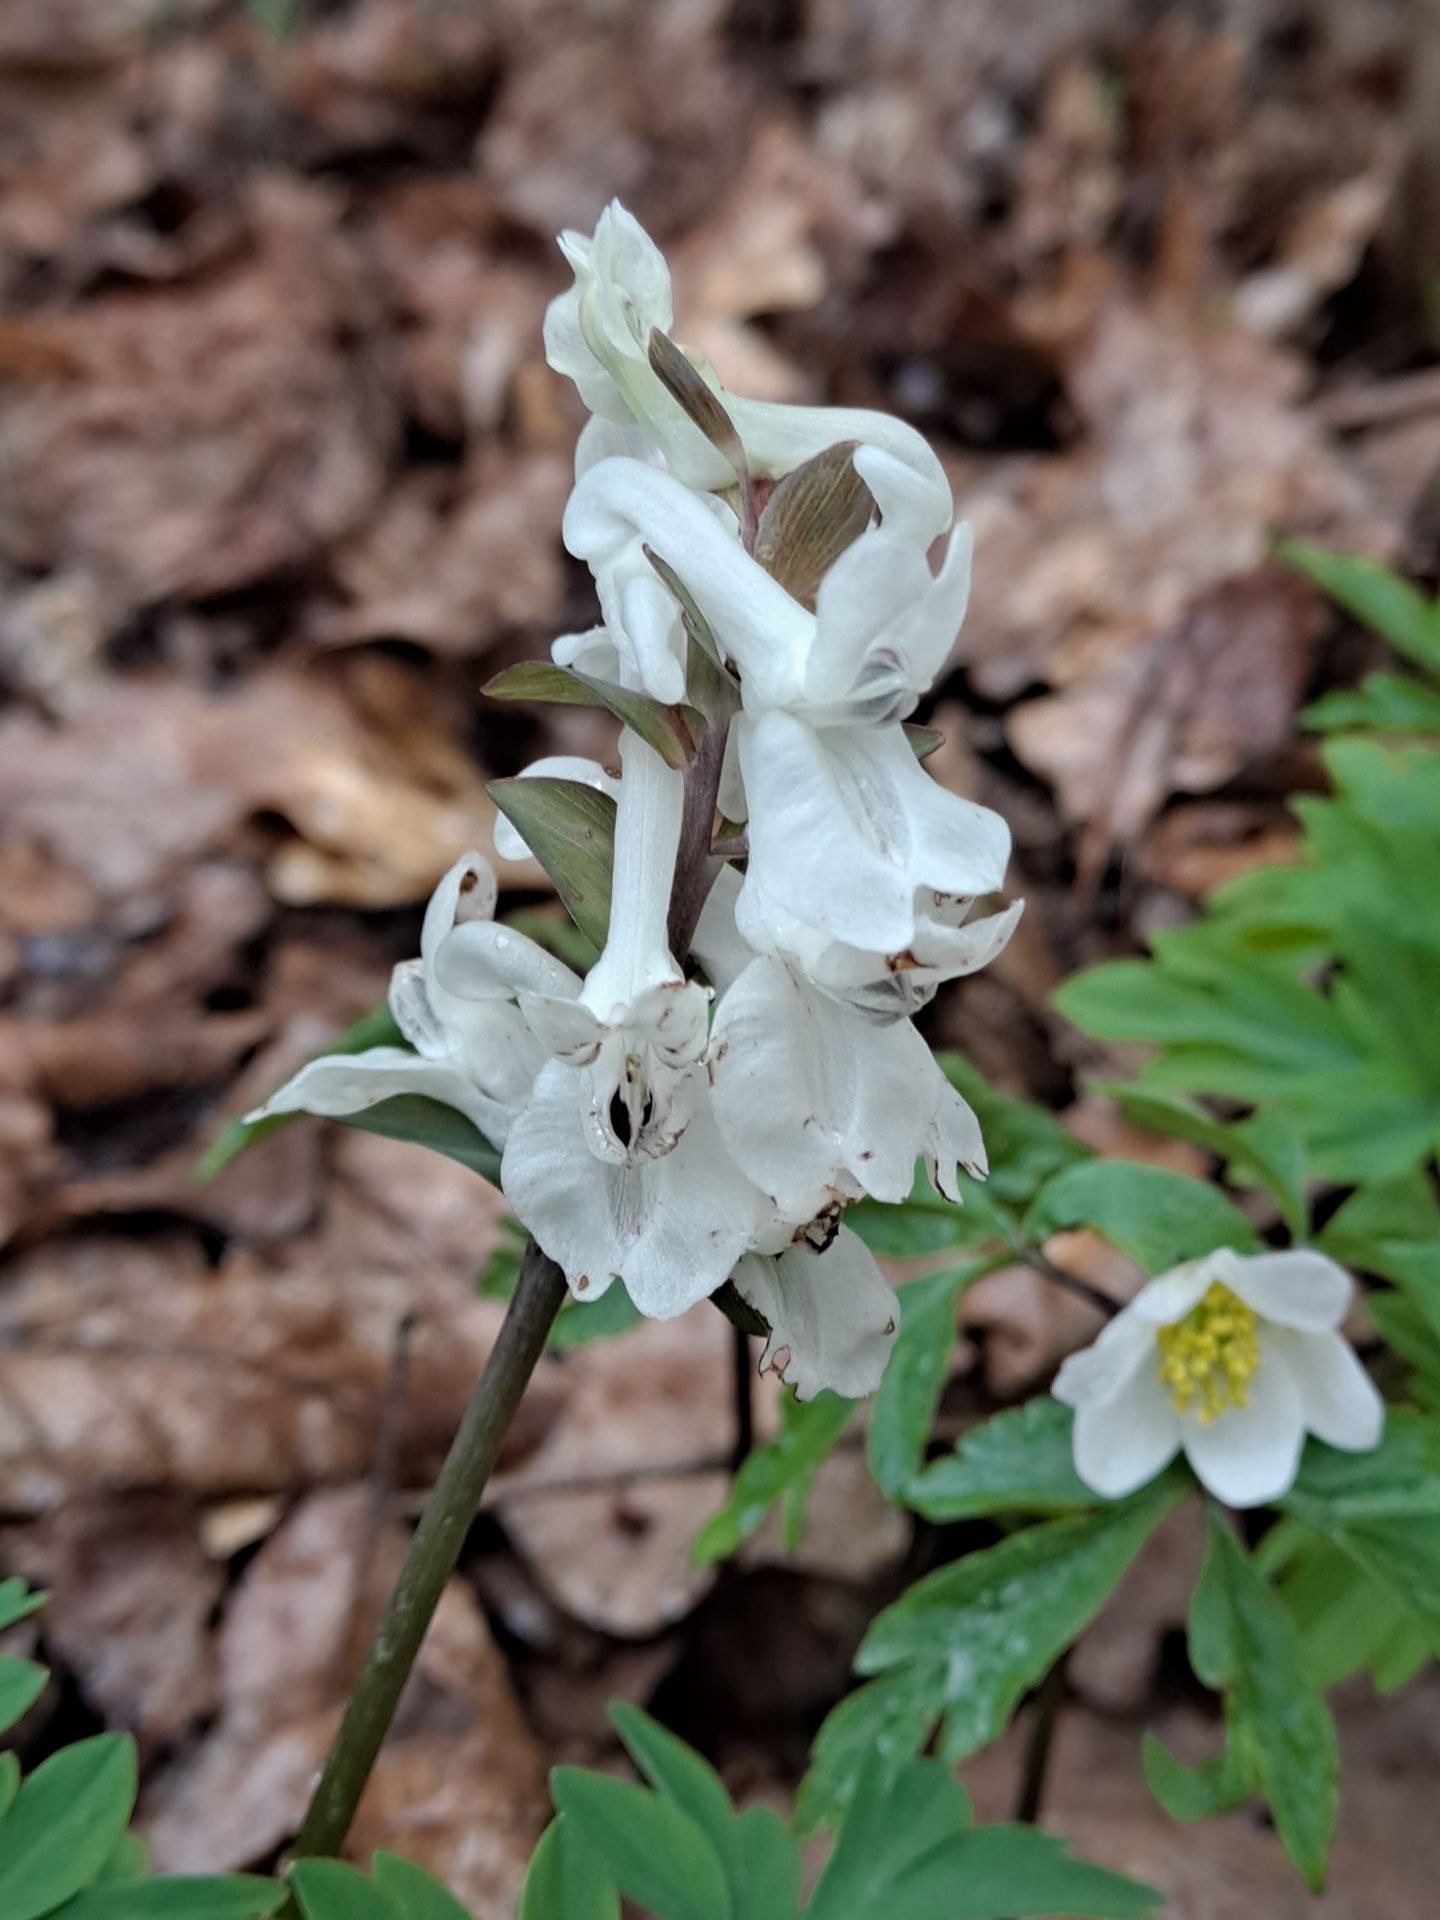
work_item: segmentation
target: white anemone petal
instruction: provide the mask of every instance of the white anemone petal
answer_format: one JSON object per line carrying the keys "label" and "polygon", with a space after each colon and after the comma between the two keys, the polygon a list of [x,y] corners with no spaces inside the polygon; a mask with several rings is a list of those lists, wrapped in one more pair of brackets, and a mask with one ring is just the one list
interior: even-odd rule
{"label": "white anemone petal", "polygon": [[1340,1333],[1333,1331],[1304,1331],[1275,1327],[1265,1335],[1267,1347],[1278,1346],[1286,1356],[1299,1385],[1307,1430],[1326,1444],[1346,1451],[1367,1451],[1379,1444],[1384,1424],[1386,1405],[1358,1356]]}
{"label": "white anemone petal", "polygon": [[1171,1461],[1181,1444],[1181,1420],[1156,1374],[1144,1368],[1135,1371],[1117,1393],[1102,1402],[1086,1402],[1077,1407],[1073,1443],[1075,1472],[1086,1485],[1105,1498],[1122,1498],[1154,1478]]}
{"label": "white anemone petal", "polygon": [[1279,1325],[1313,1331],[1336,1328],[1344,1318],[1353,1295],[1353,1283],[1345,1270],[1328,1257],[1307,1247],[1236,1258],[1232,1273],[1225,1277],[1227,1285],[1259,1315]]}
{"label": "white anemone petal", "polygon": [[1198,1478],[1215,1497],[1233,1508],[1249,1508],[1276,1500],[1293,1484],[1300,1462],[1306,1423],[1301,1391],[1292,1363],[1282,1344],[1266,1338],[1262,1330],[1260,1363],[1250,1383],[1250,1397],[1246,1405],[1229,1407],[1206,1425],[1190,1414],[1182,1418],[1183,1448]]}

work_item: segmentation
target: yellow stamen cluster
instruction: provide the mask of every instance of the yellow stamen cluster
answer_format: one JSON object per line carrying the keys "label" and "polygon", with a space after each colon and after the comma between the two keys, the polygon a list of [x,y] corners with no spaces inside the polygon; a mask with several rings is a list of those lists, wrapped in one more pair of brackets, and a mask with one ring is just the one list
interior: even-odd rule
{"label": "yellow stamen cluster", "polygon": [[1178,1412],[1194,1414],[1207,1426],[1229,1408],[1247,1404],[1250,1381],[1260,1361],[1255,1312],[1222,1283],[1212,1284],[1201,1301],[1177,1323],[1157,1329],[1157,1339],[1161,1355],[1160,1378],[1171,1391]]}

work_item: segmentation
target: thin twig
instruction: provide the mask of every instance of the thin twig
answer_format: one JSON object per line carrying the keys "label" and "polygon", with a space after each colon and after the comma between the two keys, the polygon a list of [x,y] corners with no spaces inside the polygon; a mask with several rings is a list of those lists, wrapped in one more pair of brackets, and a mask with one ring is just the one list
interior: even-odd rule
{"label": "thin twig", "polygon": [[753,1388],[754,1375],[750,1336],[738,1326],[732,1326],[732,1352],[735,1423],[733,1446],[729,1465],[737,1474],[753,1449],[755,1434]]}
{"label": "thin twig", "polygon": [[1058,1713],[1067,1693],[1065,1659],[1061,1656],[1042,1679],[1033,1697],[1031,1720],[1014,1815],[1015,1821],[1033,1824],[1039,1816],[1043,1802],[1048,1767]]}
{"label": "thin twig", "polygon": [[498,1337],[487,1359],[427,1505],[357,1681],[293,1849],[293,1857],[335,1854],[343,1843],[443,1589],[452,1574],[512,1418],[546,1343],[547,1335],[566,1294],[564,1273],[530,1242]]}
{"label": "thin twig", "polygon": [[1010,1245],[1017,1259],[1041,1277],[1084,1301],[1107,1317],[1112,1318],[1122,1311],[1123,1303],[1099,1287],[1053,1262],[1039,1249],[1017,1240],[1011,1240]]}

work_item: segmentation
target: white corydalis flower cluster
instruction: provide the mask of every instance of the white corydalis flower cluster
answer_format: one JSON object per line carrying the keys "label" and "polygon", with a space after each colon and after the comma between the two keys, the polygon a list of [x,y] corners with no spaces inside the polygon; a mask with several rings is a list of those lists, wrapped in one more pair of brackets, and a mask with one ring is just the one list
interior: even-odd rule
{"label": "white corydalis flower cluster", "polygon": [[1055,1396],[1075,1409],[1074,1458],[1079,1478],[1101,1495],[1119,1498],[1145,1484],[1182,1450],[1197,1476],[1215,1497],[1238,1509],[1274,1502],[1294,1483],[1307,1433],[1342,1451],[1366,1451],[1378,1445],[1385,1417],[1382,1398],[1339,1329],[1352,1299],[1351,1279],[1332,1260],[1308,1248],[1244,1256],[1224,1248],[1151,1280],[1090,1347],[1064,1361],[1054,1385]]}
{"label": "white corydalis flower cluster", "polygon": [[[746,402],[700,372],[734,430],[730,455],[700,428],[651,365],[652,330],[671,326],[670,279],[663,258],[625,210],[612,204],[591,237],[561,237],[577,281],[546,315],[547,357],[574,382],[595,416],[582,434],[563,538],[596,577],[602,624],[556,642],[553,658],[673,705],[686,697],[687,628],[661,569],[673,571],[723,652],[740,690],[720,784],[720,811],[744,836],[744,867],[718,864],[692,944],[704,981],[688,978],[667,937],[686,797],[686,778],[626,728],[618,782],[593,762],[549,758],[526,771],[588,783],[617,802],[611,914],[605,949],[585,980],[494,918],[495,878],[480,856],[467,856],[441,881],[426,917],[421,959],[397,970],[390,1006],[415,1055],[392,1048],[312,1063],[265,1110],[352,1113],[404,1091],[456,1106],[503,1148],[502,1187],[520,1219],[584,1301],[621,1280],[643,1314],[671,1317],[730,1281],[772,1329],[765,1356],[805,1398],[826,1387],[854,1397],[877,1386],[897,1327],[896,1297],[841,1215],[853,1200],[904,1201],[920,1157],[941,1193],[958,1200],[957,1167],[985,1173],[980,1127],[911,1023],[942,982],[983,967],[1009,939],[1019,906],[970,924],[970,906],[1002,884],[1010,836],[997,814],[947,792],[924,771],[903,726],[947,659],[966,606],[970,549],[937,458],[913,430],[881,414]],[[808,460],[849,448],[861,514],[807,590],[755,548],[756,506]],[[496,851],[513,858],[525,851],[513,827],[500,827]]]}

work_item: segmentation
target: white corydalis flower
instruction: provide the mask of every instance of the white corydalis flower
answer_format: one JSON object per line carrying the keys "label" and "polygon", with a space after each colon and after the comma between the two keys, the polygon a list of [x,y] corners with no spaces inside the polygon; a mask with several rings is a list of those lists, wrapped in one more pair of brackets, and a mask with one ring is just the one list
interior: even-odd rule
{"label": "white corydalis flower", "polygon": [[1378,1444],[1383,1426],[1383,1401],[1340,1330],[1353,1291],[1349,1276],[1330,1259],[1307,1248],[1243,1257],[1226,1248],[1181,1266],[1149,1282],[1088,1348],[1064,1361],[1054,1385],[1055,1396],[1075,1409],[1074,1458],[1079,1478],[1103,1497],[1121,1497],[1149,1481],[1182,1449],[1199,1479],[1218,1499],[1238,1509],[1276,1501],[1294,1482],[1307,1432],[1337,1449],[1365,1452]]}
{"label": "white corydalis flower", "polygon": [[1008,861],[1011,836],[1000,816],[939,786],[918,762],[901,724],[951,648],[968,589],[968,544],[953,539],[946,565],[932,577],[924,553],[938,518],[912,480],[894,484],[893,463],[871,452],[864,470],[882,498],[895,501],[895,522],[863,532],[824,575],[812,613],[762,568],[710,510],[670,477],[631,459],[604,460],[578,482],[563,522],[566,544],[603,579],[612,570],[643,565],[647,546],[675,569],[740,672],[744,708],[734,726],[748,831],[747,894],[785,905],[786,916],[825,937],[890,960],[913,952],[918,931],[935,920],[926,898],[969,901],[999,888]]}
{"label": "white corydalis flower", "polygon": [[503,1145],[518,1110],[524,1105],[545,1055],[514,1002],[514,989],[492,971],[466,982],[463,995],[448,990],[439,977],[446,947],[462,929],[512,949],[532,987],[543,980],[550,989],[560,988],[567,971],[527,939],[492,925],[498,890],[494,872],[482,856],[470,852],[457,861],[440,881],[428,905],[422,930],[420,958],[395,967],[388,1000],[397,1025],[416,1052],[382,1046],[353,1055],[328,1055],[308,1063],[246,1120],[299,1111],[341,1119],[403,1095],[424,1095],[459,1110],[496,1145]]}
{"label": "white corydalis flower", "polygon": [[878,1389],[900,1322],[899,1302],[863,1241],[843,1226],[825,1249],[816,1251],[803,1243],[792,1245],[774,1257],[751,1253],[739,1262],[732,1277],[737,1291],[763,1317],[771,1329],[761,1361],[761,1371],[776,1370],[804,1402],[826,1388],[850,1398],[864,1397]]}
{"label": "white corydalis flower", "polygon": [[684,799],[683,779],[632,733],[622,735],[623,768],[617,810],[610,926],[605,950],[576,997],[521,994],[524,1017],[551,1057],[505,1147],[501,1185],[540,1246],[563,1268],[577,1297],[594,1299],[619,1277],[642,1312],[657,1318],[680,1312],[724,1283],[739,1256],[774,1229],[773,1209],[724,1151],[710,1111],[706,1064],[709,990],[684,978],[669,949],[666,926]]}
{"label": "white corydalis flower", "polygon": [[[566,230],[558,242],[575,274],[575,285],[550,303],[543,333],[549,364],[572,381],[595,418],[581,435],[576,468],[582,473],[593,457],[597,438],[605,451],[637,451],[648,440],[680,482],[702,491],[728,489],[736,480],[730,464],[690,419],[649,364],[649,342],[653,328],[669,335],[674,321],[670,272],[662,254],[630,213],[615,201],[603,211],[592,237]],[[946,488],[940,462],[919,433],[896,418],[867,410],[799,406],[751,400],[723,389],[706,365],[697,369],[717,395],[737,431],[752,475],[778,478],[838,441],[850,439],[888,451],[928,486]]]}

